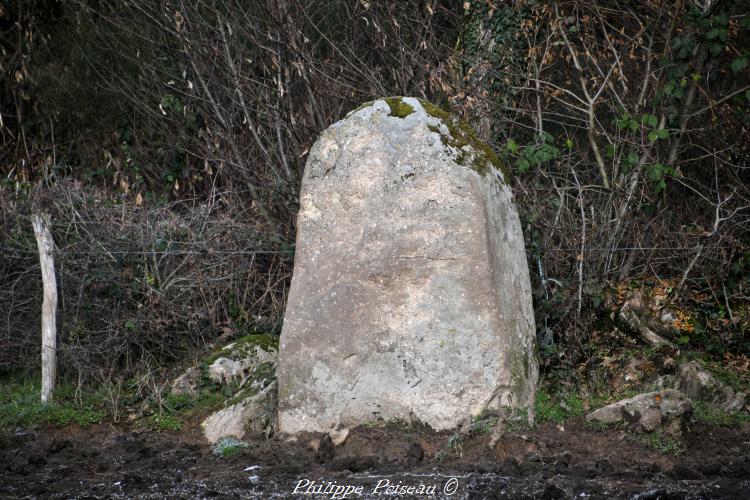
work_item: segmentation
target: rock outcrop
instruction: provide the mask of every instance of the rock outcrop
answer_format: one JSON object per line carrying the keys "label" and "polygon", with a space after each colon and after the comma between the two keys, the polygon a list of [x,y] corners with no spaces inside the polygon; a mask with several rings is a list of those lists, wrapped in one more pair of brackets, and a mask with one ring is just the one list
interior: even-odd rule
{"label": "rock outcrop", "polygon": [[257,380],[247,388],[242,390],[226,403],[224,408],[212,414],[202,422],[201,426],[205,437],[211,444],[224,437],[233,437],[240,439],[263,436],[268,437],[273,433],[276,417],[276,382],[270,378],[263,377]]}
{"label": "rock outcrop", "polygon": [[692,412],[693,407],[692,402],[679,391],[672,389],[640,394],[633,397],[616,402],[589,413],[586,417],[587,421],[610,425],[621,423],[634,424],[642,431],[651,432],[661,428],[673,434],[679,434],[682,426]]}
{"label": "rock outcrop", "polygon": [[277,391],[276,378],[276,369],[278,354],[278,338],[269,334],[256,334],[242,337],[219,349],[195,366],[190,367],[172,382],[171,389],[172,394],[196,396],[203,392],[226,391],[230,388],[234,388],[234,394],[225,401],[222,408],[208,416],[201,424],[204,435],[211,444],[223,437],[241,438],[269,436],[275,432]]}
{"label": "rock outcrop", "polygon": [[279,430],[286,433],[339,430],[378,420],[404,419],[420,421],[437,430],[454,428],[486,409],[527,407],[532,415],[538,369],[534,349],[535,330],[530,287],[520,222],[500,163],[494,153],[467,126],[431,104],[412,98],[389,98],[364,105],[324,131],[310,152],[302,183],[294,271],[280,343],[279,384]]}
{"label": "rock outcrop", "polygon": [[726,413],[732,413],[743,409],[746,401],[746,394],[742,392],[737,392],[722,383],[710,372],[704,368],[696,361],[690,361],[681,365],[673,381],[674,386],[692,400],[706,402]]}

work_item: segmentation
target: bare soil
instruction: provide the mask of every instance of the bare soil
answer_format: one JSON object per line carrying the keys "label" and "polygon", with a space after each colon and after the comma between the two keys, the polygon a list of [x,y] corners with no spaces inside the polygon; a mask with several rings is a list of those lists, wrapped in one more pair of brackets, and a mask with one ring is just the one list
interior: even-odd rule
{"label": "bare soil", "polygon": [[666,455],[631,440],[625,431],[588,429],[579,418],[560,426],[548,422],[529,432],[507,433],[490,449],[488,433],[463,438],[458,445],[451,435],[414,427],[392,426],[354,429],[344,444],[334,447],[326,437],[309,435],[292,442],[276,439],[251,441],[250,446],[229,457],[216,457],[195,428],[182,433],[136,432],[103,424],[86,430],[74,427],[33,431],[19,430],[0,433],[0,498],[236,498],[240,497],[283,498],[333,498],[334,487],[362,487],[360,497],[419,497],[420,488],[434,487],[433,498],[615,498],[662,499],[701,498],[750,498],[750,426],[741,429],[695,426],[684,437],[685,451],[677,456]]}

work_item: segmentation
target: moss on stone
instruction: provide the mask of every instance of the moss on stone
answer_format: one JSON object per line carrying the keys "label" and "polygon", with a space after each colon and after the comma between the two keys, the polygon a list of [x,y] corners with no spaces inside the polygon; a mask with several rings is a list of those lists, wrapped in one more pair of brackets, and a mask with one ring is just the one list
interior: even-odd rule
{"label": "moss on stone", "polygon": [[510,386],[514,398],[517,403],[521,403],[521,397],[526,390],[527,382],[531,376],[530,370],[529,359],[525,353],[518,351],[514,351],[509,354],[510,358],[511,377]]}
{"label": "moss on stone", "polygon": [[403,102],[403,97],[390,97],[384,99],[390,108],[390,116],[394,116],[400,118],[405,118],[414,112],[414,108],[410,104]]}
{"label": "moss on stone", "polygon": [[203,364],[208,367],[219,358],[226,358],[236,360],[245,357],[250,351],[254,352],[257,347],[265,351],[278,351],[278,336],[266,333],[264,334],[255,334],[243,336],[226,346],[215,351],[210,355],[204,359]]}
{"label": "moss on stone", "polygon": [[[440,134],[444,145],[453,147],[458,153],[457,164],[465,166],[470,166],[481,175],[488,174],[492,166],[503,174],[504,179],[507,183],[511,178],[510,170],[498,157],[492,148],[479,138],[474,130],[465,122],[452,115],[434,104],[420,99],[420,103],[425,111],[430,115],[441,120],[449,130],[449,134],[441,134],[438,127],[430,127],[431,130]],[[466,150],[467,145],[470,150]]]}
{"label": "moss on stone", "polygon": [[276,369],[276,364],[272,362],[264,362],[255,367],[253,371],[245,382],[242,389],[224,403],[224,407],[226,408],[242,402],[250,397],[254,396],[267,387],[276,379],[275,371]]}

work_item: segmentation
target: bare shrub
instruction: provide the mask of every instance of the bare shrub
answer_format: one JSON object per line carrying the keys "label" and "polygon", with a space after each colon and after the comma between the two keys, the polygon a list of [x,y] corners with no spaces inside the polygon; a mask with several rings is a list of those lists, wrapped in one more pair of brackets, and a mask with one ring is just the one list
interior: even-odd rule
{"label": "bare shrub", "polygon": [[220,337],[256,331],[277,331],[291,270],[291,250],[267,244],[263,233],[240,214],[225,210],[219,199],[196,202],[183,201],[155,208],[135,205],[70,182],[61,182],[29,199],[1,198],[0,246],[0,301],[8,307],[3,307],[1,368],[23,368],[38,357],[38,330],[41,287],[38,258],[34,249],[29,217],[33,207],[40,207],[51,213],[59,277],[60,362],[63,369],[73,369],[86,376],[123,375],[144,364],[174,361]]}

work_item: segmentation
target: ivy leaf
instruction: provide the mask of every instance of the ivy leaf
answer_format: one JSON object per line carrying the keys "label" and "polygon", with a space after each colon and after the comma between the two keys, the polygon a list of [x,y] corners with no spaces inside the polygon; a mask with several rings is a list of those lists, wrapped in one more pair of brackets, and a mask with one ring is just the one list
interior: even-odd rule
{"label": "ivy leaf", "polygon": [[653,143],[654,142],[656,141],[658,137],[655,131],[652,131],[648,133],[648,140]]}
{"label": "ivy leaf", "polygon": [[660,139],[665,139],[669,137],[669,133],[668,130],[664,129],[660,129],[656,131],[657,137]]}
{"label": "ivy leaf", "polygon": [[723,49],[723,45],[718,43],[713,43],[709,44],[709,51],[714,57],[720,54]]}
{"label": "ivy leaf", "polygon": [[530,165],[529,161],[525,159],[518,159],[516,163],[516,167],[518,168],[519,172],[523,173],[527,171],[529,169]]}
{"label": "ivy leaf", "polygon": [[731,68],[735,73],[740,71],[744,69],[748,65],[748,61],[747,57],[741,57],[734,60],[731,65]]}

